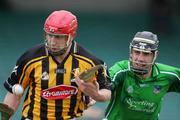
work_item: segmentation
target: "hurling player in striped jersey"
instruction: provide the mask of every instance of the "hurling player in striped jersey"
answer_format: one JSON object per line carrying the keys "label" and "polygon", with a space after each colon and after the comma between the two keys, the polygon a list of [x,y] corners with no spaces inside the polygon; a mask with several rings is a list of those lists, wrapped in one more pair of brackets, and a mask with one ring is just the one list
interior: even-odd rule
{"label": "hurling player in striped jersey", "polygon": [[[104,69],[99,70],[92,76],[95,82],[87,83],[83,83],[81,86],[78,86],[75,81],[75,77],[79,74],[74,73],[81,73],[97,65],[105,65],[104,61],[96,57],[75,41],[78,25],[78,21],[76,16],[72,13],[68,11],[64,10],[60,10],[54,11],[46,18],[44,25],[44,42],[33,47],[24,52],[21,56],[17,61],[13,71],[8,78],[4,83],[7,93],[4,99],[4,104],[8,105],[11,108],[16,111],[20,102],[21,98],[23,94],[19,96],[13,92],[14,85],[18,84],[28,91],[24,93],[26,96],[23,103],[21,120],[75,120],[82,115],[84,111],[88,108],[91,98],[97,101],[105,101],[109,99],[111,95],[111,92],[109,86],[109,79],[104,73],[108,70]],[[82,85],[86,85],[86,89],[79,89]],[[85,92],[90,91],[92,92]]]}

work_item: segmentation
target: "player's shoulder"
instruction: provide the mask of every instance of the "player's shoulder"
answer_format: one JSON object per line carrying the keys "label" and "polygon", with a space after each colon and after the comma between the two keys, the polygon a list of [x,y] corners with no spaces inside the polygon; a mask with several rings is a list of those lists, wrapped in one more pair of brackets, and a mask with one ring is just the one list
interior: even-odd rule
{"label": "player's shoulder", "polygon": [[171,72],[175,71],[180,70],[180,69],[174,66],[169,65],[161,63],[155,63],[155,65],[158,69],[160,71],[164,71],[169,72],[167,71]]}
{"label": "player's shoulder", "polygon": [[111,68],[110,66],[109,72],[111,77],[115,76],[114,75],[126,73],[129,71],[130,71],[129,62],[128,60],[123,60],[116,62]]}
{"label": "player's shoulder", "polygon": [[26,50],[19,58],[17,62],[20,62],[18,63],[23,62],[27,62],[33,59],[35,59],[46,55],[45,46],[44,44],[40,44],[36,45]]}
{"label": "player's shoulder", "polygon": [[77,58],[78,56],[79,59],[86,60],[84,61],[89,60],[96,64],[104,64],[104,61],[96,56],[87,49],[81,46],[80,44],[76,43],[77,50],[75,54]]}
{"label": "player's shoulder", "polygon": [[172,76],[178,78],[180,81],[179,75],[180,77],[180,69],[176,67],[164,64],[160,63],[156,63],[155,65],[157,66],[155,67],[159,69],[157,69],[161,76],[162,75],[166,75],[164,76],[168,77]]}
{"label": "player's shoulder", "polygon": [[111,69],[115,68],[113,69],[119,69],[124,70],[129,69],[129,60],[123,60],[115,62],[115,63],[111,68]]}
{"label": "player's shoulder", "polygon": [[129,60],[120,60],[122,61],[118,61],[117,64],[125,66],[128,66],[129,64]]}

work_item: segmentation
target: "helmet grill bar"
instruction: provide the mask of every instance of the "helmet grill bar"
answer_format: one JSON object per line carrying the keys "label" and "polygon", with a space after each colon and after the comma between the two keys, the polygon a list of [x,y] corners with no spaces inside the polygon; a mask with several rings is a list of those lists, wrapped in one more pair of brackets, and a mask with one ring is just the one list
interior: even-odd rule
{"label": "helmet grill bar", "polygon": [[151,44],[155,44],[155,41],[148,39],[136,37],[132,40],[134,40],[138,42],[143,42]]}

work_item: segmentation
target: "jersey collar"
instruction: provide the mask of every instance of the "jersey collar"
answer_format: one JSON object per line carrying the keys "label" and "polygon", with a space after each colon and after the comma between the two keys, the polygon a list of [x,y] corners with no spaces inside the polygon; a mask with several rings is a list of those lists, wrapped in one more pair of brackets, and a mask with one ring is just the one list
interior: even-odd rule
{"label": "jersey collar", "polygon": [[78,49],[77,44],[74,40],[72,43],[72,45],[70,51],[70,53],[77,53]]}
{"label": "jersey collar", "polygon": [[160,75],[160,72],[156,64],[154,64],[152,70],[152,77],[154,77],[158,75],[159,73]]}

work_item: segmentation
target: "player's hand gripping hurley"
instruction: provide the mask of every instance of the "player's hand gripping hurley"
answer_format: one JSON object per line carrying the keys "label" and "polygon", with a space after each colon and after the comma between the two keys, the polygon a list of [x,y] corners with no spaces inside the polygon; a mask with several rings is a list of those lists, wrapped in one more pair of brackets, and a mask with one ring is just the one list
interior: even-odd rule
{"label": "player's hand gripping hurley", "polygon": [[0,110],[1,116],[1,120],[9,120],[12,115],[13,115],[14,111],[14,110],[7,105],[3,103],[0,103]]}

